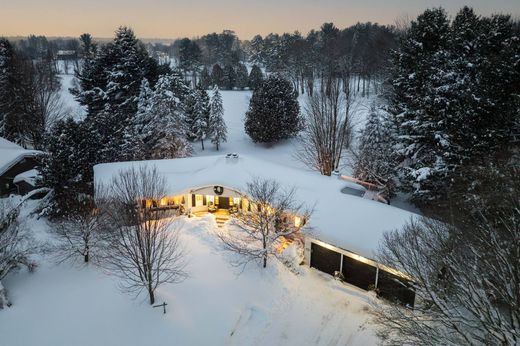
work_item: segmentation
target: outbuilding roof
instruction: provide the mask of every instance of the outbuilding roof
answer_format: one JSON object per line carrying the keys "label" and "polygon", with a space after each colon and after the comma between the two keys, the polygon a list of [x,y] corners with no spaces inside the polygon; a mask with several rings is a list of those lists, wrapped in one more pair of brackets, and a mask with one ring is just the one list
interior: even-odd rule
{"label": "outbuilding roof", "polygon": [[24,158],[29,157],[34,157],[42,153],[36,150],[28,150],[4,138],[0,137],[0,176],[2,175]]}
{"label": "outbuilding roof", "polygon": [[310,221],[312,237],[369,258],[373,258],[384,232],[400,228],[416,214],[378,202],[343,193],[340,191],[350,183],[335,177],[328,177],[312,171],[300,170],[249,156],[234,158],[227,158],[223,156],[205,156],[199,157],[165,160],[136,161],[99,164],[94,167],[95,184],[109,184],[118,173],[133,167],[147,166],[156,168],[158,172],[166,178],[169,185],[167,191],[171,195],[179,194],[198,187],[220,185],[246,192],[246,184],[255,178],[274,179],[284,186],[296,188],[296,197],[314,210]]}

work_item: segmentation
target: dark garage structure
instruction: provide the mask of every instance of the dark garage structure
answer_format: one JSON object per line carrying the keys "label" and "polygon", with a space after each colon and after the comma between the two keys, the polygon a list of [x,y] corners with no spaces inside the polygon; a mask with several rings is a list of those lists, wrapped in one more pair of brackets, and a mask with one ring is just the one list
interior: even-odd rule
{"label": "dark garage structure", "polygon": [[375,290],[378,296],[393,302],[397,302],[405,306],[414,307],[415,293],[413,289],[411,280],[397,272],[383,266],[372,260],[365,258],[343,249],[335,247],[317,240],[311,240],[311,245],[310,266],[316,269],[331,275],[341,272],[343,281],[365,290]]}

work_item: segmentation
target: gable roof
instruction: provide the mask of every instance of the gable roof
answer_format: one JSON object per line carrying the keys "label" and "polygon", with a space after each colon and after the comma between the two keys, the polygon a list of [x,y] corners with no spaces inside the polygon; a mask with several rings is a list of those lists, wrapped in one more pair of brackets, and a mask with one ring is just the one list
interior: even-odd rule
{"label": "gable roof", "polygon": [[42,153],[41,151],[33,150],[28,150],[4,138],[0,137],[0,176],[4,174],[11,168],[19,162],[25,158],[30,157],[34,157]]}
{"label": "gable roof", "polygon": [[157,168],[158,173],[166,178],[168,184],[167,193],[173,195],[188,192],[195,188],[206,186],[223,185],[245,192],[247,183],[256,177],[276,180],[283,186],[296,188],[296,198],[310,207],[315,207],[310,221],[312,237],[372,259],[385,231],[401,228],[415,214],[378,202],[343,193],[340,191],[350,183],[335,177],[327,177],[315,172],[293,168],[251,157],[227,158],[223,156],[204,156],[181,159],[124,162],[100,164],[94,167],[95,184],[109,184],[119,173],[132,167],[148,166]]}

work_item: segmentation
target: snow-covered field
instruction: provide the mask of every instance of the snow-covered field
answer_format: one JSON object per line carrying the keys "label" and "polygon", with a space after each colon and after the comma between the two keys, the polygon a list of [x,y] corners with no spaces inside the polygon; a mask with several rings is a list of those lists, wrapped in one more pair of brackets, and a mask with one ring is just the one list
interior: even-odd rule
{"label": "snow-covered field", "polygon": [[[162,314],[162,308],[150,308],[145,294],[136,298],[118,291],[117,280],[95,267],[73,266],[67,264],[55,265],[47,256],[39,259],[40,267],[33,273],[21,273],[9,276],[3,284],[10,289],[13,306],[0,312],[0,344],[13,346],[38,345],[43,346],[78,345],[372,345],[378,342],[368,313],[373,298],[362,291],[334,280],[310,268],[302,267],[298,276],[277,261],[271,261],[265,270],[255,265],[249,265],[242,273],[230,264],[230,254],[221,250],[218,239],[214,233],[216,225],[212,215],[205,218],[181,219],[177,221],[181,231],[181,238],[189,253],[189,278],[178,285],[167,284],[160,287],[157,296],[157,303],[168,302],[167,315]],[[31,228],[40,242],[50,237],[44,221],[29,217],[27,226]]]}

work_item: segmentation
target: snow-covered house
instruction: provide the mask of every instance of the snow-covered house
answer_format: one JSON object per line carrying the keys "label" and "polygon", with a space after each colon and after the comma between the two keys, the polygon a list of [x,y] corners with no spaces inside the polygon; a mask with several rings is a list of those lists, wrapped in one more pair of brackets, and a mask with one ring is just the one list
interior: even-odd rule
{"label": "snow-covered house", "polygon": [[108,184],[121,172],[133,167],[137,168],[143,165],[156,168],[157,172],[165,177],[168,183],[168,196],[158,201],[142,201],[144,207],[180,209],[193,213],[197,213],[215,209],[247,208],[246,185],[255,178],[274,179],[283,186],[296,187],[296,198],[313,208],[313,213],[309,222],[311,231],[305,233],[305,264],[332,275],[341,273],[345,281],[366,290],[377,288],[381,296],[391,299],[397,299],[404,303],[413,305],[414,293],[408,288],[409,278],[397,270],[383,266],[373,259],[384,232],[402,227],[414,214],[385,204],[340,192],[349,183],[337,177],[326,177],[311,171],[301,170],[248,156],[244,157],[205,156],[179,159],[107,163],[96,165],[94,169],[95,185]]}
{"label": "snow-covered house", "polygon": [[[17,193],[24,194],[31,190],[31,184],[34,189],[34,179],[29,179],[33,176],[35,176],[36,172],[32,170],[37,166],[37,156],[41,154],[41,152],[36,150],[28,150],[1,137],[0,138],[0,196],[6,195],[12,193]],[[22,174],[31,170],[32,173],[28,174]]]}

